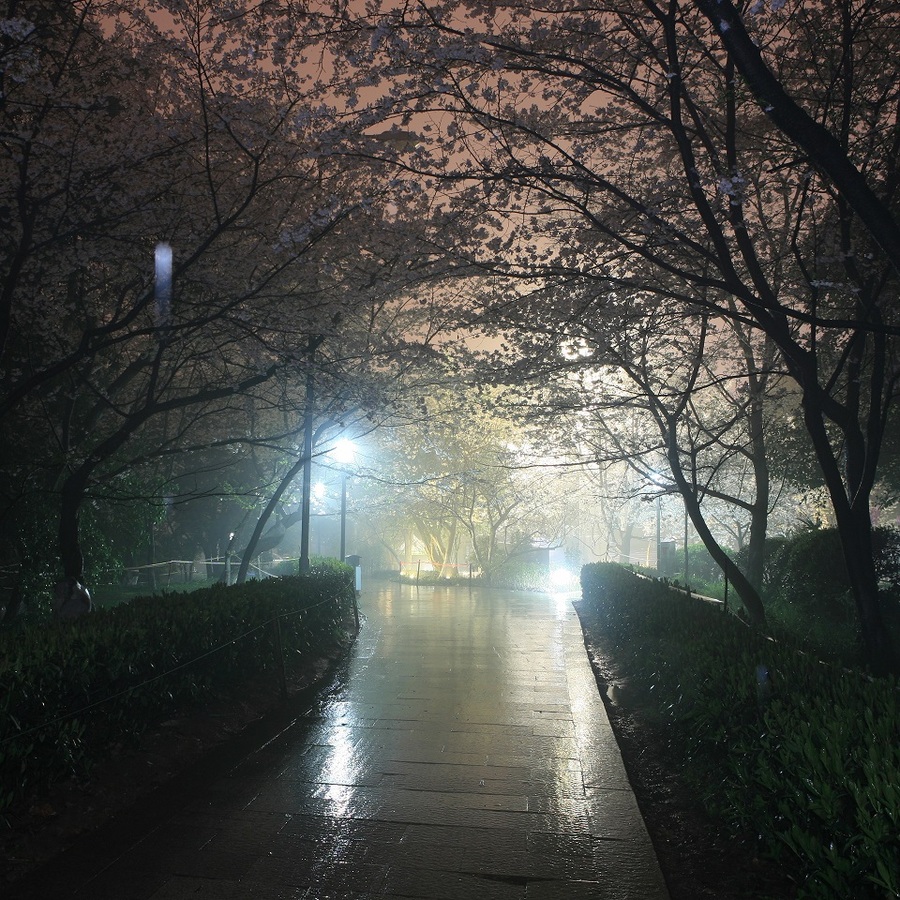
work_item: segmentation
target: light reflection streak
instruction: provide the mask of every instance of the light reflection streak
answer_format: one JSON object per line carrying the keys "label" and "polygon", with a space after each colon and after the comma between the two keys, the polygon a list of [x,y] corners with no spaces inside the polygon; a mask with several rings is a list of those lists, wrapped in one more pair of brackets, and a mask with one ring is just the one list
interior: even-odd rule
{"label": "light reflection streak", "polygon": [[330,750],[323,767],[323,778],[327,785],[322,797],[335,804],[334,815],[343,817],[349,814],[355,793],[359,769],[349,725],[342,723],[332,727],[329,736]]}

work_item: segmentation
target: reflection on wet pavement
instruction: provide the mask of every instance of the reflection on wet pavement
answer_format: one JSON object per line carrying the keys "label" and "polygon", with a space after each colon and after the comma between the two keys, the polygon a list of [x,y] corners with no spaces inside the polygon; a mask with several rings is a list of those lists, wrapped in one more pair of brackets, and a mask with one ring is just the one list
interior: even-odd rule
{"label": "reflection on wet pavement", "polygon": [[362,596],[365,621],[344,678],[313,709],[174,812],[168,820],[82,887],[79,896],[167,900],[186,898],[358,898],[383,897],[602,900],[665,900],[667,893],[589,667],[577,618],[569,603],[543,595],[385,585]]}

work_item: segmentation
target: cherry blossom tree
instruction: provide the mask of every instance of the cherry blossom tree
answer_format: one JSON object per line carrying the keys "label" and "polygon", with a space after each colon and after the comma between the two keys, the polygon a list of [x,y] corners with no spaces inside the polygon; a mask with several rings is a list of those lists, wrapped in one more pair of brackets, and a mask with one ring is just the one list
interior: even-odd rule
{"label": "cherry blossom tree", "polygon": [[[766,619],[759,591],[762,580],[762,554],[770,502],[770,485],[766,447],[766,408],[774,375],[764,345],[754,347],[752,332],[737,342],[732,322],[693,318],[676,309],[658,306],[654,297],[631,294],[626,302],[598,304],[590,286],[580,296],[577,284],[563,290],[553,282],[503,306],[504,315],[498,322],[494,303],[488,316],[507,337],[508,352],[499,358],[500,378],[504,370],[523,385],[521,403],[533,402],[533,419],[545,421],[560,446],[568,446],[573,457],[587,457],[603,467],[622,462],[634,473],[631,494],[648,498],[680,494],[702,541],[736,588],[750,616],[762,624]],[[748,566],[739,568],[718,542],[705,512],[712,502],[732,507],[748,520]],[[735,470],[750,471],[747,478],[733,478]]]}
{"label": "cherry blossom tree", "polygon": [[[148,3],[81,2],[62,4],[38,1],[10,5],[3,27],[3,205],[11,214],[1,227],[5,264],[2,305],[0,418],[6,431],[24,436],[5,462],[4,530],[14,531],[22,507],[13,485],[28,477],[49,504],[59,503],[59,550],[66,578],[84,576],[79,524],[86,497],[116,483],[123,473],[178,450],[202,448],[215,421],[219,445],[250,437],[248,405],[283,406],[278,387],[290,379],[303,384],[325,366],[335,384],[365,357],[389,360],[387,319],[397,314],[383,290],[377,303],[360,293],[363,281],[347,265],[348,251],[368,245],[370,281],[383,248],[372,236],[396,194],[364,156],[348,152],[360,139],[362,125],[327,103],[330,76],[309,63],[315,55],[327,69],[316,13],[278,4]],[[154,279],[154,248],[161,243],[172,249],[172,272]],[[306,351],[309,341],[324,339],[333,352],[313,360]],[[392,334],[393,351],[407,338]],[[396,267],[409,280],[412,265]]]}
{"label": "cherry blossom tree", "polygon": [[390,546],[395,551],[404,545],[408,551],[414,542],[423,548],[435,570],[442,575],[455,574],[458,563],[470,562],[489,581],[507,568],[525,561],[536,546],[561,547],[572,530],[564,467],[546,456],[550,449],[546,443],[532,441],[525,423],[503,404],[499,390],[477,389],[449,375],[422,395],[420,416],[395,423],[394,430],[385,432],[385,474],[368,490],[369,503],[377,508],[382,529],[391,528]]}
{"label": "cherry blossom tree", "polygon": [[[454,190],[463,213],[481,228],[469,249],[476,264],[521,279],[581,278],[594,284],[597,298],[638,293],[703,320],[727,319],[761,333],[779,352],[780,365],[796,384],[803,414],[835,510],[869,661],[880,672],[897,665],[882,616],[871,546],[870,492],[876,479],[882,439],[896,390],[896,272],[889,255],[872,237],[869,221],[835,186],[834,176],[771,126],[767,111],[739,81],[740,58],[696,4],[612,1],[585,9],[552,4],[434,3],[410,7],[386,6],[353,25],[366,44],[400,120],[423,136],[423,143],[405,158],[409,172]],[[761,8],[754,22],[756,43],[774,48],[768,64],[781,83],[804,94],[808,115],[837,137],[839,149],[883,204],[890,202],[895,180],[896,79],[891,79],[898,29],[886,26],[897,14],[882,4],[825,6],[787,4],[780,13]]]}

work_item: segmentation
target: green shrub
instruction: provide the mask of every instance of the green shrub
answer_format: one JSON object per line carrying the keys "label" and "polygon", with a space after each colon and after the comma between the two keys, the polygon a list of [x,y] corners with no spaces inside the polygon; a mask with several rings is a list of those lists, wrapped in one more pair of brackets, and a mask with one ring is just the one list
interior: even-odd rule
{"label": "green shrub", "polygon": [[900,531],[891,527],[878,527],[873,530],[873,547],[876,569],[879,579],[885,589],[890,590],[900,589]]}
{"label": "green shrub", "polygon": [[509,560],[495,570],[492,574],[490,581],[491,586],[515,590],[538,591],[543,590],[547,587],[548,579],[548,574],[546,566],[531,562],[524,562],[517,560]]}
{"label": "green shrub", "polygon": [[[783,560],[776,587],[786,601],[798,604],[815,613],[841,618],[852,605],[849,582],[839,535],[835,528],[805,530],[794,536],[788,544],[787,558]],[[896,529],[880,527],[873,530],[873,553],[877,573],[883,588],[888,592],[897,590],[900,585],[900,533]]]}
{"label": "green shrub", "polygon": [[274,619],[280,621],[281,641],[287,665],[333,650],[340,644],[354,595],[349,568],[319,570],[304,577],[256,581],[233,587],[218,585],[191,593],[136,598],[132,602],[96,612],[74,623],[39,624],[0,632],[0,809],[65,776],[82,773],[114,743],[138,740],[145,729],[156,720],[217,691],[233,689],[256,675],[276,670]]}
{"label": "green shrub", "polygon": [[298,559],[280,559],[274,562],[265,564],[261,567],[276,577],[288,577],[299,574]]}
{"label": "green shrub", "polygon": [[[546,566],[518,561],[508,561],[494,570],[488,579],[483,573],[469,578],[468,569],[458,569],[454,575],[446,576],[439,571],[430,568],[425,571],[407,570],[402,574],[400,580],[404,583],[447,586],[452,585],[477,585],[525,591],[542,591],[548,588],[549,576]],[[392,577],[396,577],[395,573],[388,573]]]}
{"label": "green shrub", "polygon": [[443,576],[440,571],[433,569],[429,569],[425,571],[416,571],[411,574],[405,572],[402,577],[402,580],[407,583],[418,584],[445,585],[455,583],[458,579],[456,576],[448,578]]}
{"label": "green shrub", "polygon": [[[791,540],[782,536],[766,537],[763,548],[763,567],[762,592],[764,596],[771,596],[781,591],[789,583],[791,574],[790,559]],[[748,548],[745,546],[735,554],[735,560],[743,572],[747,570]]]}
{"label": "green shrub", "polygon": [[[291,577],[299,574],[299,560],[294,558],[279,560],[270,564],[265,564],[261,567],[267,572],[278,577]],[[310,572],[320,572],[324,570],[332,570],[339,571],[347,565],[336,558],[317,556],[311,556],[310,561]]]}
{"label": "green shrub", "polygon": [[661,583],[642,580],[616,565],[587,565],[582,573],[583,594],[627,674],[651,689],[656,715],[668,724],[668,733],[711,807],[729,826],[759,835],[764,852],[790,867],[802,897],[865,900],[900,896],[900,704],[895,679],[874,680],[821,663],[786,643],[775,643],[712,606],[670,591]]}
{"label": "green shrub", "polygon": [[[702,582],[708,584],[722,581],[722,572],[720,568],[703,544],[689,544],[688,549],[688,574],[691,585]],[[682,547],[682,552],[676,552],[674,559],[679,574],[683,581],[684,573],[684,555]]]}
{"label": "green shrub", "polygon": [[798,533],[791,541],[788,563],[790,578],[784,588],[787,600],[804,608],[812,614],[820,614],[835,618],[844,617],[848,606],[852,606],[847,572],[843,557],[841,542],[836,529],[810,529]]}

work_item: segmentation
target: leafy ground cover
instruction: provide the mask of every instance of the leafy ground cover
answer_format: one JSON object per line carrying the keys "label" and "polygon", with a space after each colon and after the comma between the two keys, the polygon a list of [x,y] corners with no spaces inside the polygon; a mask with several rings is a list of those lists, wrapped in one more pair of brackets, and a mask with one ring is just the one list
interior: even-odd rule
{"label": "leafy ground cover", "polygon": [[790,900],[797,890],[780,865],[760,856],[754,834],[732,835],[702,801],[685,772],[685,763],[664,721],[655,713],[653,693],[626,673],[591,606],[580,601],[575,604],[581,621],[587,650],[630,781],[655,848],[672,900]]}
{"label": "leafy ground cover", "polygon": [[[292,578],[267,580],[229,588],[220,585],[192,593],[145,597],[69,622],[25,621],[0,633],[0,831],[4,840],[42,831],[41,820],[66,820],[61,810],[90,808],[93,803],[78,794],[83,785],[98,784],[101,796],[121,760],[160,753],[167,760],[170,744],[176,744],[178,757],[190,758],[189,747],[170,738],[179,734],[191,743],[194,721],[203,721],[211,709],[227,709],[226,719],[240,723],[245,702],[255,711],[287,692],[287,678],[306,677],[317,665],[345,647],[354,624],[351,570],[339,567]],[[215,728],[197,742],[202,747],[218,734],[218,722]],[[79,815],[79,828],[88,827],[92,815]],[[134,783],[154,783],[146,771]],[[36,854],[27,852],[11,856],[27,859]],[[263,691],[259,704],[253,699],[256,691]]]}
{"label": "leafy ground cover", "polygon": [[[0,896],[4,886],[16,883],[34,869],[49,862],[73,844],[166,783],[211,752],[285,706],[269,677],[260,677],[209,699],[201,706],[191,706],[174,712],[171,717],[148,729],[136,747],[121,743],[111,747],[108,756],[80,775],[65,779],[0,815]],[[342,644],[288,672],[289,708],[302,710],[319,688],[330,680],[353,636],[348,631]]]}
{"label": "leafy ground cover", "polygon": [[796,897],[873,899],[900,896],[900,747],[896,742],[900,712],[897,682],[827,665],[787,644],[774,642],[702,602],[673,593],[665,584],[643,581],[618,566],[587,566],[583,573],[584,609],[614,666],[610,698],[630,695],[666,750],[669,770],[682,770],[683,780],[724,833],[734,840],[752,838],[754,855],[771,861],[789,875]]}
{"label": "leafy ground cover", "polygon": [[352,608],[353,588],[349,569],[317,572],[303,578],[273,579],[232,587],[218,586],[189,594],[145,597],[68,622],[34,623],[0,632],[0,811],[105,758],[109,747],[124,740],[136,743],[147,728],[179,707],[201,701],[268,672],[273,682],[282,668],[335,645]]}

